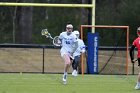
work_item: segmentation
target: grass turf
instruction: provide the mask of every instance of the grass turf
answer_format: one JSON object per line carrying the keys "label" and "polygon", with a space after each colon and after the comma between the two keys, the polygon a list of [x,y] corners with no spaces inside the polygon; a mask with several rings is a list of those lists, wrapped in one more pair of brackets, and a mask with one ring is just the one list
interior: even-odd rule
{"label": "grass turf", "polygon": [[65,86],[62,82],[62,74],[18,74],[20,73],[12,74],[2,74],[1,72],[0,77],[0,93],[140,93],[140,90],[135,90],[134,87],[136,83],[137,76],[127,75],[129,76],[123,75],[86,75],[82,76],[80,75],[77,77],[72,77],[69,73],[68,77],[68,81],[66,85]]}

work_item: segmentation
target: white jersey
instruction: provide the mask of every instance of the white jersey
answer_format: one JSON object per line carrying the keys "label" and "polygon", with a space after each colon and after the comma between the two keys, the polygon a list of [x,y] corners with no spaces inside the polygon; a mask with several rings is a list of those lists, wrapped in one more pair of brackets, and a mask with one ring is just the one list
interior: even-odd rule
{"label": "white jersey", "polygon": [[78,56],[79,56],[82,54],[80,53],[84,53],[86,49],[85,50],[86,47],[83,41],[84,40],[78,39],[78,47],[74,53],[73,52],[73,57]]}
{"label": "white jersey", "polygon": [[63,54],[70,54],[71,57],[73,52],[74,52],[74,47],[75,49],[74,43],[78,42],[77,41],[77,38],[75,34],[71,33],[70,35],[67,35],[67,32],[62,32],[61,34],[60,32],[59,39],[60,39],[62,43],[61,47],[62,45],[60,52],[61,52],[61,56],[63,56]]}

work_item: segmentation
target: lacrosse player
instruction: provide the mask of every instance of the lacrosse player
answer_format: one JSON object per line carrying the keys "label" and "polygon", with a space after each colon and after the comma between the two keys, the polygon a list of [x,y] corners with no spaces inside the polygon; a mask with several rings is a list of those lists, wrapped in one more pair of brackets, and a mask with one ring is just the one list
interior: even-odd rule
{"label": "lacrosse player", "polygon": [[78,71],[77,70],[80,60],[80,55],[83,53],[85,53],[85,45],[83,41],[84,40],[79,39],[79,34],[80,36],[79,31],[75,31],[77,30],[73,31],[73,33],[77,36],[78,40],[78,47],[74,53],[73,52],[73,57],[74,59],[72,63],[73,72],[72,73],[73,76],[77,76],[78,75]]}
{"label": "lacrosse player", "polygon": [[75,34],[73,32],[72,34],[73,28],[72,23],[71,25],[70,23],[66,25],[66,31],[61,33],[60,32],[59,38],[62,44],[61,45],[61,51],[60,49],[61,56],[63,59],[65,63],[64,70],[63,81],[65,85],[67,81],[67,75],[69,68],[71,64],[71,60],[73,52],[75,51],[78,46],[77,38]]}
{"label": "lacrosse player", "polygon": [[[137,32],[138,37],[134,40],[132,45],[130,49],[130,54],[131,62],[134,63],[135,62],[134,57],[134,50],[136,46],[138,54],[137,56],[138,60],[138,66],[140,66],[140,27],[138,27]],[[140,73],[139,71],[136,87],[135,85],[135,89],[140,89]],[[140,71],[140,68],[139,69]]]}

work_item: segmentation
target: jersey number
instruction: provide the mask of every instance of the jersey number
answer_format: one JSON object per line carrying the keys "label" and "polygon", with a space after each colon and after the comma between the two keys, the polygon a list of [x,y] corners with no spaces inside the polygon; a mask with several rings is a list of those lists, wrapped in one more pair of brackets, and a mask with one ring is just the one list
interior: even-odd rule
{"label": "jersey number", "polygon": [[66,44],[70,44],[70,41],[66,41],[65,40]]}

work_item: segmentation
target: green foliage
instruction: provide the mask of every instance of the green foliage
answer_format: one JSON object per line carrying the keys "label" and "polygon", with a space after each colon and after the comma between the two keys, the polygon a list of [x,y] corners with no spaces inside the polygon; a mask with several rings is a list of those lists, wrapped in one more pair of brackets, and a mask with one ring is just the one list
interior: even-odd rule
{"label": "green foliage", "polygon": [[[40,30],[47,28],[50,33],[51,33],[53,37],[56,36],[60,35],[58,34],[61,33],[63,31],[65,31],[65,27],[68,21],[69,23],[69,21],[74,25],[74,29],[78,29],[79,31],[79,26],[76,26],[76,24],[78,24],[80,20],[80,16],[79,18],[80,14],[79,9],[75,8],[74,9],[68,8],[34,8],[35,11],[34,12],[33,27],[34,31],[33,33],[35,34],[34,37],[35,35],[34,40],[35,38],[40,36],[40,32],[38,31],[42,31]],[[76,13],[79,12],[79,14]],[[38,37],[37,39],[39,39]]]}
{"label": "green foliage", "polygon": [[7,42],[8,43],[12,41],[12,26],[13,22],[12,24],[13,20],[12,15],[12,10],[13,8],[10,9],[9,7],[0,7],[0,28],[1,26],[0,31],[0,43],[4,43]]}
{"label": "green foliage", "polygon": [[[130,44],[131,44],[133,40],[137,37],[136,31],[138,26],[139,26],[140,22],[139,13],[140,15],[139,5],[140,7],[140,0],[133,0],[135,1],[131,0],[107,0],[101,1],[99,0],[96,5],[96,25],[102,25],[100,24],[105,25],[125,25],[130,27]],[[100,36],[107,36],[108,32],[107,34],[103,33],[104,32],[96,31],[100,33]],[[105,42],[104,42],[103,46],[106,43],[108,42]],[[119,32],[120,34],[122,33],[120,32]],[[106,40],[108,41],[110,39]],[[112,30],[111,32],[113,32]],[[113,36],[113,33],[112,34]]]}
{"label": "green foliage", "polygon": [[[60,32],[65,31],[65,26],[68,21],[69,21],[74,25],[74,29],[80,30],[80,25],[84,24],[88,25],[88,12],[90,12],[86,9],[78,8],[66,8],[38,7],[33,7],[32,25],[32,29],[31,33],[32,37],[32,43],[38,43],[43,44],[41,43],[50,44],[52,43],[46,43],[50,41],[48,40],[43,40],[45,39],[41,36],[40,31],[45,28],[48,28],[49,32],[54,36],[59,35]],[[130,26],[130,45],[136,36],[137,38],[136,31],[136,30],[140,23],[140,17],[139,19],[140,10],[139,8],[140,4],[140,0],[96,0],[96,17],[95,15],[96,21],[96,25],[126,25]],[[1,39],[0,43],[13,43],[14,35],[15,37],[14,30],[14,26],[16,27],[15,32],[23,33],[23,32],[16,28],[20,28],[19,25],[19,20],[23,19],[22,18],[19,11],[21,11],[21,7],[17,7],[17,11],[15,7],[1,6],[0,9],[0,27],[1,25],[0,32],[0,39]],[[85,3],[89,3],[85,0],[80,1],[78,0],[33,0],[30,2],[41,3],[71,3],[78,4],[83,2]],[[96,31],[99,32],[100,38],[101,38],[110,34],[110,36],[114,36],[113,30],[108,33],[105,33],[100,30]],[[28,0],[12,0],[14,2],[28,2]],[[109,38],[107,38],[106,42],[103,42],[102,45],[105,45],[109,43]],[[1,2],[11,2],[11,0],[5,0],[1,0]],[[16,10],[16,17],[14,14]],[[117,33],[121,34],[121,31]],[[26,14],[24,18],[28,17],[26,16]],[[24,33],[26,34],[28,34],[29,33]],[[85,40],[87,40],[86,37]],[[88,32],[90,31],[85,31]],[[29,35],[24,35],[27,36]],[[23,36],[18,36],[21,37]]]}
{"label": "green foliage", "polygon": [[121,22],[120,24],[122,24],[130,26],[130,38],[131,36],[130,40],[131,44],[132,42],[137,36],[136,32],[138,27],[140,23],[140,16],[139,18],[140,11],[139,7],[140,5],[140,1],[138,0],[133,0],[135,1],[131,0],[123,0],[121,4],[120,3],[119,8],[120,16],[119,14]]}

